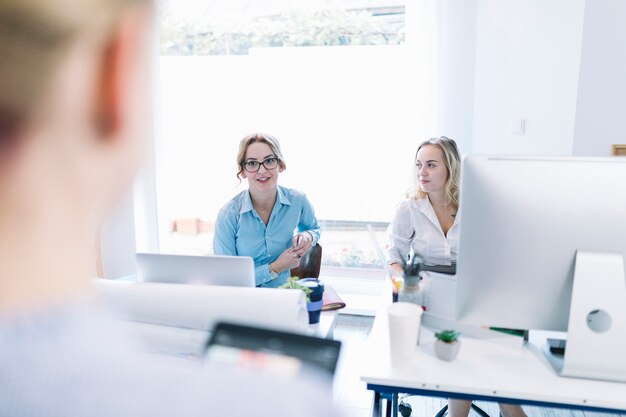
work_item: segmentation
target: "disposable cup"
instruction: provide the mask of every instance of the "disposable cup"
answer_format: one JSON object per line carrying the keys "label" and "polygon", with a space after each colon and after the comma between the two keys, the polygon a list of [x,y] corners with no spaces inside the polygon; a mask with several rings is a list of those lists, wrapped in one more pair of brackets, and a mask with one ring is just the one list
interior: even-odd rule
{"label": "disposable cup", "polygon": [[391,364],[395,367],[401,366],[411,359],[415,352],[418,342],[421,319],[423,311],[422,307],[414,303],[400,302],[390,304],[387,310],[389,322],[389,339]]}

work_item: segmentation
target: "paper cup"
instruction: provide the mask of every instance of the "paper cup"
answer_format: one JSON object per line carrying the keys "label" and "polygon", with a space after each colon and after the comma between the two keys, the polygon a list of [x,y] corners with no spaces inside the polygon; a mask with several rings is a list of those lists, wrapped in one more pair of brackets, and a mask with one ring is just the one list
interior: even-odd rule
{"label": "paper cup", "polygon": [[414,303],[398,302],[390,305],[387,309],[389,324],[390,357],[392,366],[401,366],[414,355],[418,341],[421,318],[423,311],[422,307]]}

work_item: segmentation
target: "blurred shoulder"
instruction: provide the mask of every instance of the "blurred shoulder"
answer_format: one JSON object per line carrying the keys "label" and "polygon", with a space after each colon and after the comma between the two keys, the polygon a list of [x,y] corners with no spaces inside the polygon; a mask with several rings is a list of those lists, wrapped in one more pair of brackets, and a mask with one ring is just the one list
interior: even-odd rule
{"label": "blurred shoulder", "polygon": [[418,200],[411,198],[405,198],[405,199],[399,202],[396,206],[396,211],[401,212],[406,212],[411,211],[417,209],[422,205],[422,201],[423,199]]}

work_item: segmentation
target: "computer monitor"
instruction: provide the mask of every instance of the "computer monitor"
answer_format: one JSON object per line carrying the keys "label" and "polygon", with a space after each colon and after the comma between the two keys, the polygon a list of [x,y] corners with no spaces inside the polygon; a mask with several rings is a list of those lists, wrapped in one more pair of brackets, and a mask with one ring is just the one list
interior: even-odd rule
{"label": "computer monitor", "polygon": [[[457,318],[463,323],[518,329],[569,330],[568,351],[573,331],[592,340],[598,334],[597,345],[609,344],[610,334],[621,327],[626,331],[626,290],[624,282],[624,258],[626,251],[626,158],[549,158],[466,156],[462,163],[460,209],[460,237],[458,254]],[[594,314],[608,309],[611,317],[608,324],[612,331],[598,331],[585,328],[592,325]],[[617,342],[616,349],[626,349],[626,340]]]}
{"label": "computer monitor", "polygon": [[136,260],[138,281],[143,282],[173,283],[251,287],[255,287],[255,279],[254,264],[252,258],[243,256],[201,256],[143,253],[136,253]]}

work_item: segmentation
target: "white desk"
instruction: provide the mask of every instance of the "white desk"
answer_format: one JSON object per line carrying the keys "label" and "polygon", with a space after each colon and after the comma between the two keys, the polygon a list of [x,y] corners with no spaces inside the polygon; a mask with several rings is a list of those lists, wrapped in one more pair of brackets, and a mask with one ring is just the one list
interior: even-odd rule
{"label": "white desk", "polygon": [[332,311],[323,311],[320,316],[320,320],[319,323],[313,324],[309,324],[309,328],[307,334],[315,336],[322,338],[333,339],[334,335],[334,331],[336,326],[336,321],[338,310],[334,310]]}
{"label": "white desk", "polygon": [[[182,328],[153,324],[127,321],[122,324],[130,333],[136,336],[142,341],[147,353],[156,354],[194,360],[203,357],[206,344],[210,334],[208,331]],[[322,312],[319,323],[309,325],[305,334],[318,337],[332,339],[334,330],[336,323],[337,311],[331,311],[327,312]]]}
{"label": "white desk", "polygon": [[228,321],[244,323],[254,326],[267,327],[299,332],[323,338],[332,338],[334,330],[337,311],[322,312],[319,323],[306,326],[307,316],[303,293],[295,291],[291,292],[273,289],[198,286],[171,284],[137,284],[135,275],[118,280],[99,280],[95,281],[103,299],[114,311],[118,312],[122,323],[131,335],[137,336],[144,344],[144,350],[149,353],[196,359],[203,357],[206,343],[209,337],[209,331],[217,321]]}
{"label": "white desk", "polygon": [[409,393],[427,396],[448,397],[571,408],[581,408],[598,411],[623,412],[626,408],[626,383],[620,383],[559,377],[538,347],[532,344],[521,346],[504,345],[493,341],[461,337],[462,346],[458,358],[451,363],[437,359],[434,354],[434,343],[431,330],[422,327],[421,344],[416,347],[413,360],[399,369],[391,367],[388,339],[388,317],[384,310],[377,315],[367,345],[361,366],[361,378],[375,394],[374,415],[380,413],[381,399],[386,399],[397,417],[397,393]]}

